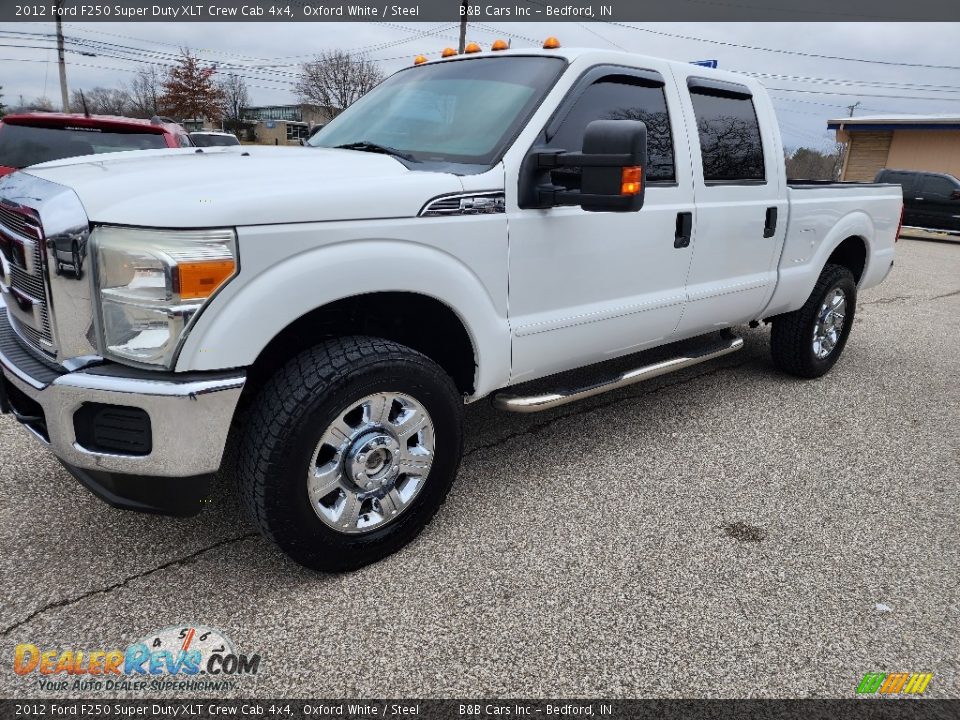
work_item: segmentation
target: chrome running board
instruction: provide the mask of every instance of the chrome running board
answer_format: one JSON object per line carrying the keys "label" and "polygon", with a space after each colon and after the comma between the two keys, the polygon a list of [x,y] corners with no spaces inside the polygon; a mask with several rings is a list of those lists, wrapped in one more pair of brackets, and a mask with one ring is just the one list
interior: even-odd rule
{"label": "chrome running board", "polygon": [[532,396],[519,396],[500,391],[494,394],[492,400],[494,407],[500,410],[521,413],[533,413],[547,410],[563,405],[622,388],[695,365],[740,350],[743,345],[742,337],[723,337],[720,346],[709,346],[701,350],[625,372],[615,378],[579,389],[573,389]]}

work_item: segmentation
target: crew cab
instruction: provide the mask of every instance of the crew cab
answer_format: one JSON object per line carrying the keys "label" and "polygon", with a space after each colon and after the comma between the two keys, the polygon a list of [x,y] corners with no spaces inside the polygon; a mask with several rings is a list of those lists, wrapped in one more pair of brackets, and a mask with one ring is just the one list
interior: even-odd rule
{"label": "crew cab", "polygon": [[190,146],[191,142],[183,128],[169,119],[157,117],[150,120],[113,116],[44,112],[8,114],[0,122],[0,177],[30,165],[77,156],[135,150],[173,148]]}
{"label": "crew cab", "polygon": [[[539,412],[737,351],[743,342],[732,329],[769,321],[773,366],[800,378],[820,378],[837,362],[852,331],[858,292],[882,282],[892,268],[903,197],[897,185],[788,183],[775,113],[762,85],[750,77],[634,54],[559,47],[551,41],[543,51],[489,51],[424,61],[393,75],[324,127],[302,148],[191,149],[70,159],[29,168],[0,180],[4,317],[0,321],[3,405],[82,482],[115,506],[186,514],[200,509],[211,473],[229,472],[261,531],[297,562],[326,571],[355,568],[389,554],[413,539],[442,505],[462,459],[464,405],[488,398],[504,412]],[[668,358],[571,386],[569,371],[667,345]],[[56,273],[56,246],[80,247],[77,269]]]}

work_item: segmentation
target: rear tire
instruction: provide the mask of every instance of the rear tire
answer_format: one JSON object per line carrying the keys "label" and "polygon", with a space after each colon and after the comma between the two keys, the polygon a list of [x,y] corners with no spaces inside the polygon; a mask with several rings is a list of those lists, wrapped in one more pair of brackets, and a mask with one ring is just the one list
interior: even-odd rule
{"label": "rear tire", "polygon": [[415,538],[442,505],[456,475],[462,453],[463,401],[450,377],[430,359],[403,345],[376,338],[358,336],[331,339],[290,359],[264,386],[253,401],[242,431],[237,468],[241,498],[261,531],[295,561],[312,569],[331,572],[354,570],[393,553]]}
{"label": "rear tire", "polygon": [[773,363],[780,370],[801,378],[814,378],[822,376],[830,370],[840,357],[853,325],[856,305],[856,286],[852,273],[845,267],[833,264],[826,264],[809,298],[799,310],[776,317],[772,320],[771,351]]}

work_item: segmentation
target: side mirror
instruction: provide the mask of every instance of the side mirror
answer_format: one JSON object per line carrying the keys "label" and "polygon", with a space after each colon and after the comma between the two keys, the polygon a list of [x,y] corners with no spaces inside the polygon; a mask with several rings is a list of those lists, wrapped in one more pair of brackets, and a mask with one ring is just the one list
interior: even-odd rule
{"label": "side mirror", "polygon": [[[586,211],[636,212],[641,209],[644,201],[645,179],[645,168],[647,160],[647,130],[644,122],[631,120],[596,120],[588,124],[585,133],[582,152],[548,151],[534,151],[527,156],[521,169],[520,208],[546,208],[564,205],[579,205]],[[580,168],[579,188],[555,184],[551,178],[551,171],[562,168]]]}

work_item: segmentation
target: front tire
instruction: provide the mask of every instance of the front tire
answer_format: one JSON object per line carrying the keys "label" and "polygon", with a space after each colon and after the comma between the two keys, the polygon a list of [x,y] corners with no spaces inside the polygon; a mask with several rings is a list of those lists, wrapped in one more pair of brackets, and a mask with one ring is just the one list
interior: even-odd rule
{"label": "front tire", "polygon": [[336,572],[356,569],[393,553],[417,537],[443,503],[455,477],[462,454],[463,403],[450,377],[432,361],[408,347],[381,339],[360,336],[331,339],[294,357],[267,382],[252,404],[243,428],[237,470],[242,500],[261,531],[295,561],[314,570]]}
{"label": "front tire", "polygon": [[853,325],[856,306],[856,286],[852,273],[845,267],[833,264],[826,264],[810,296],[801,309],[772,319],[771,354],[774,365],[782,371],[803,378],[814,378],[822,376],[830,370],[840,357]]}

